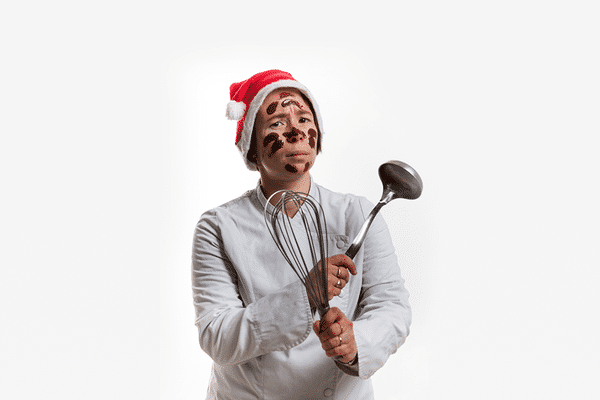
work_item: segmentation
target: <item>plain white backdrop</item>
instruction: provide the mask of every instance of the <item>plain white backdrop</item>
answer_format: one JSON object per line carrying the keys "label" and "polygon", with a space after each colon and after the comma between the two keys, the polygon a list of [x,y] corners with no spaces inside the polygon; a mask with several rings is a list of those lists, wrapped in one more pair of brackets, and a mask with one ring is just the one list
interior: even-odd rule
{"label": "plain white backdrop", "polygon": [[0,25],[2,51],[0,172],[2,179],[1,265],[0,399],[204,399],[211,362],[198,346],[191,295],[190,262],[193,229],[201,213],[254,188],[259,176],[246,170],[234,144],[235,124],[224,117],[229,85],[262,70],[276,68],[289,71],[315,94],[324,118],[323,151],[313,169],[313,179],[332,190],[361,194],[376,203],[382,193],[376,167],[392,158],[407,162],[419,172],[426,188],[417,201],[396,200],[381,210],[391,230],[413,306],[414,321],[408,341],[373,378],[377,399],[598,399],[600,395],[600,295],[598,290],[600,202],[598,148],[600,96],[598,8],[592,1],[372,2],[369,6],[335,2],[231,2],[223,3],[110,1],[96,4],[27,2],[1,6]]}

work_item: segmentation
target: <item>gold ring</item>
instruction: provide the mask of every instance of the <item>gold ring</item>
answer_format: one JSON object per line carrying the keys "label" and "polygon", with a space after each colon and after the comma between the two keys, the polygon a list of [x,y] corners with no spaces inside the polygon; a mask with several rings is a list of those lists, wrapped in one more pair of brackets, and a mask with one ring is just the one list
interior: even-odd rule
{"label": "gold ring", "polygon": [[341,273],[341,269],[342,268],[338,267],[337,277],[340,278],[341,278],[341,276],[340,271]]}
{"label": "gold ring", "polygon": [[339,338],[340,342],[340,346],[343,342],[343,340],[340,334]]}

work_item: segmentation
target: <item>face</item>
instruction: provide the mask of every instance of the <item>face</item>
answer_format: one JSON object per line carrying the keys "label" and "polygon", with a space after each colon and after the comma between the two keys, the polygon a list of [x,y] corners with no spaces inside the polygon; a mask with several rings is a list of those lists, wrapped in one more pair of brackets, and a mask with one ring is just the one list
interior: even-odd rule
{"label": "face", "polygon": [[257,164],[261,175],[265,174],[272,179],[279,180],[296,177],[294,175],[307,173],[314,163],[317,152],[317,129],[315,120],[309,105],[296,89],[283,88],[275,90],[268,95],[258,111],[255,124],[257,156]]}

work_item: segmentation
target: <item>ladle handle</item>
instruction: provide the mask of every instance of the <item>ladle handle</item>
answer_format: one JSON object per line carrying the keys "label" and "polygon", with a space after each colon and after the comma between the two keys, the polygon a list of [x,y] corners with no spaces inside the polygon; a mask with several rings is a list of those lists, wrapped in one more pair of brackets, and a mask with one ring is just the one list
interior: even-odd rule
{"label": "ladle handle", "polygon": [[353,242],[346,252],[345,255],[352,259],[353,259],[359,250],[363,243],[365,239],[368,230],[370,226],[376,215],[383,206],[387,203],[382,200],[375,206],[363,224],[359,232],[355,238]]}

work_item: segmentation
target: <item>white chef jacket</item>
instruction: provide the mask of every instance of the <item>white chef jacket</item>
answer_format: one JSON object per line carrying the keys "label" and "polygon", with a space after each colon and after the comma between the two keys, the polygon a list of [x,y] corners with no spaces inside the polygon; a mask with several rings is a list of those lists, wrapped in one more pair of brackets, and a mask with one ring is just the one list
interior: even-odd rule
{"label": "white chef jacket", "polygon": [[[353,367],[344,366],[327,357],[312,327],[314,321],[305,287],[280,253],[269,233],[263,214],[267,200],[260,189],[260,185],[238,198],[203,214],[195,229],[192,267],[193,295],[200,346],[214,361],[207,399],[358,399],[373,399],[373,389],[369,379],[404,342],[409,332],[412,313],[389,232],[381,214],[375,218],[361,249],[353,259],[358,275],[352,276],[340,295],[330,301],[330,305],[340,308],[352,322],[358,351],[358,364]],[[346,252],[374,205],[364,198],[332,192],[312,182],[309,193],[323,207],[327,220],[329,256]]]}

